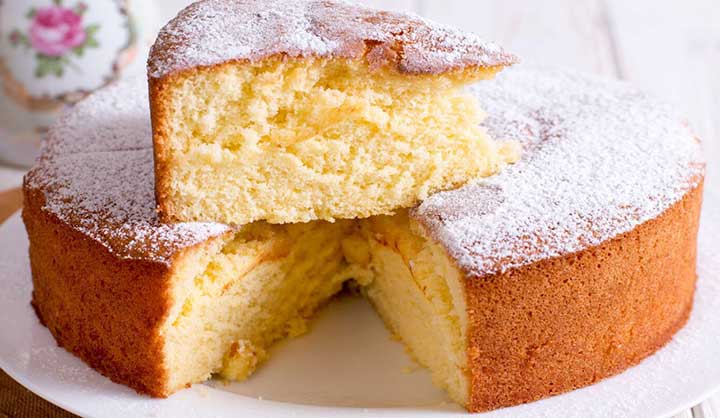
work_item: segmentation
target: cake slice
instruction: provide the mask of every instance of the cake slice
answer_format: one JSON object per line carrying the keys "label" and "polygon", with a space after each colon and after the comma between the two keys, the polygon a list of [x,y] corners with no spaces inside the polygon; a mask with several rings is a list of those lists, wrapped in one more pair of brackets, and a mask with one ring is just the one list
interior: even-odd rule
{"label": "cake slice", "polygon": [[496,72],[515,61],[514,57],[475,36],[409,15],[374,10],[342,2],[316,1],[203,0],[186,8],[162,30],[150,54],[148,66],[156,171],[156,192],[161,221],[211,221],[244,224],[258,220],[281,223],[365,217],[391,213],[398,208],[412,206],[432,193],[462,185],[470,179],[493,174],[519,156],[515,144],[493,142],[480,125],[484,115],[475,98],[462,90],[468,83],[493,77]]}

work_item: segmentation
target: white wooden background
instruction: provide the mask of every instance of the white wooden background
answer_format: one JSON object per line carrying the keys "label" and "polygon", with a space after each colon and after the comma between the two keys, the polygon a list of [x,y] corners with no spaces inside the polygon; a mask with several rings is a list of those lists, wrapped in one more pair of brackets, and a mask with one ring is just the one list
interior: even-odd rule
{"label": "white wooden background", "polygon": [[[499,43],[527,63],[550,67],[565,67],[587,72],[629,80],[684,109],[692,125],[703,142],[709,160],[720,161],[720,0],[414,0],[363,0],[370,5],[398,10],[410,10],[430,18],[476,32]],[[720,418],[720,394],[677,416],[685,418]],[[187,0],[156,0],[157,9],[155,21],[168,20]],[[22,171],[0,168],[0,190],[19,184]],[[707,176],[718,176],[717,168],[710,164]]]}

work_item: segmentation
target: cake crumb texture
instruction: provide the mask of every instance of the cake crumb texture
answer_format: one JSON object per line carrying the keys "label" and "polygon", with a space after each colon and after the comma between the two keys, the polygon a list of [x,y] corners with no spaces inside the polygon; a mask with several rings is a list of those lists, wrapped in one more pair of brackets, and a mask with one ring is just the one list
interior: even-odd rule
{"label": "cake crumb texture", "polygon": [[484,116],[475,98],[460,91],[465,84],[489,78],[517,60],[499,47],[476,36],[408,14],[376,10],[353,3],[327,0],[271,1],[249,0],[203,0],[188,6],[161,30],[148,58],[148,71],[156,169],[156,195],[161,219],[166,222],[209,221],[242,224],[263,220],[273,223],[362,218],[413,206],[434,192],[459,187],[471,179],[494,174],[519,157],[517,144],[499,144],[489,138],[479,124]]}
{"label": "cake crumb texture", "polygon": [[[519,157],[517,144],[492,141],[480,124],[484,117],[475,97],[461,90],[468,76],[407,76],[385,68],[369,72],[364,62],[321,59],[288,60],[284,58],[249,64],[225,64],[150,84],[156,161],[158,207],[163,221],[214,221],[243,224],[259,220],[282,223],[367,217],[414,205],[436,191],[461,186],[471,179],[496,173]],[[487,70],[478,77],[491,78],[495,70]]]}

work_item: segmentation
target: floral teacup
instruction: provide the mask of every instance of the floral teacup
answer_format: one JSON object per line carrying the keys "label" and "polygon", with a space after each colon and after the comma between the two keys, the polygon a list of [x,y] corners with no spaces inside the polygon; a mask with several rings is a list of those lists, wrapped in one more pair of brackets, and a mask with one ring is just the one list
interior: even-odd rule
{"label": "floral teacup", "polygon": [[126,0],[0,0],[0,81],[4,89],[0,93],[0,159],[10,163],[29,164],[34,159],[43,133],[56,117],[61,109],[114,80],[134,57],[136,42],[135,30]]}

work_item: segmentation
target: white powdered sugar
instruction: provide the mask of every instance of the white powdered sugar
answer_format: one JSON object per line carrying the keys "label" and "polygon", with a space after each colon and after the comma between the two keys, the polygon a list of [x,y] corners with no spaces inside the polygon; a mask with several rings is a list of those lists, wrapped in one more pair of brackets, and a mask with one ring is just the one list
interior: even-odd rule
{"label": "white powdered sugar", "polygon": [[523,159],[494,177],[477,181],[460,189],[436,194],[410,212],[434,239],[439,240],[462,269],[472,277],[501,272],[540,260],[572,253],[599,244],[660,215],[699,183],[704,170],[699,145],[690,129],[672,109],[649,98],[641,92],[623,83],[603,80],[566,72],[538,72],[516,69],[501,74],[496,81],[481,83],[472,89],[489,115],[485,124],[495,138],[519,140],[523,145]]}
{"label": "white powdered sugar", "polygon": [[[162,29],[151,51],[148,63],[149,77],[159,78],[180,70],[238,60],[256,61],[275,55],[294,57],[332,57],[358,59],[368,52],[368,59],[394,59],[399,70],[411,73],[438,73],[466,66],[485,66],[508,65],[516,59],[493,43],[482,40],[476,35],[431,22],[414,15],[380,11],[349,2],[322,0],[203,0],[189,6]],[[371,55],[370,50],[378,46],[383,52],[378,56]],[[384,52],[391,52],[392,58]]]}
{"label": "white powdered sugar", "polygon": [[[480,180],[457,190],[435,194],[410,212],[434,239],[438,240],[465,271],[474,276],[500,272],[537,261],[578,251],[605,241],[658,216],[698,183],[704,171],[699,146],[687,125],[667,106],[657,103],[635,89],[619,82],[598,80],[570,73],[510,70],[500,75],[498,80],[480,83],[474,90],[489,115],[486,125],[496,138],[519,140],[523,145],[523,159],[492,178]],[[215,223],[160,224],[155,209],[153,160],[145,80],[135,79],[107,88],[74,107],[53,130],[38,165],[26,176],[26,189],[44,194],[44,209],[121,257],[170,263],[176,252],[233,229],[229,226]]]}
{"label": "white powdered sugar", "polygon": [[120,83],[97,93],[73,108],[49,134],[50,141],[46,144],[39,162],[26,176],[26,187],[44,193],[44,210],[53,214],[66,224],[102,244],[118,257],[152,261],[170,264],[173,256],[181,250],[231,230],[230,226],[214,223],[194,223],[160,224],[155,209],[153,159],[147,96],[144,79],[136,79]]}
{"label": "white powdered sugar", "polygon": [[149,119],[147,85],[145,79],[138,78],[131,81],[111,84],[99,94],[90,95],[62,115],[50,131],[44,144],[43,152],[58,155],[86,152],[121,150],[130,150],[151,148],[152,144],[148,139],[151,135]]}

